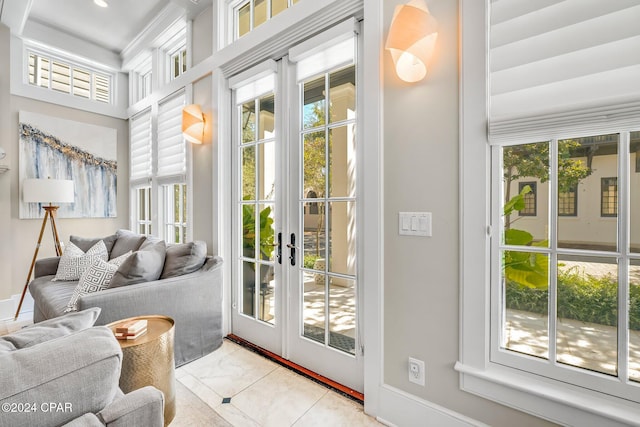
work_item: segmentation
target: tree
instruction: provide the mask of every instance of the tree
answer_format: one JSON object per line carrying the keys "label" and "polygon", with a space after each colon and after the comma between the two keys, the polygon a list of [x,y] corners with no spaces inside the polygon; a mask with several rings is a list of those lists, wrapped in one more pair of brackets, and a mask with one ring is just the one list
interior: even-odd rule
{"label": "tree", "polygon": [[[511,201],[511,182],[526,177],[538,178],[542,184],[549,180],[549,143],[534,143],[503,148],[503,164],[505,187],[505,205]],[[582,146],[577,140],[563,140],[558,143],[558,193],[568,192],[576,188],[580,181],[591,174],[591,169],[580,160],[576,158],[578,149]],[[512,222],[509,213],[505,213],[505,229],[509,229]]]}

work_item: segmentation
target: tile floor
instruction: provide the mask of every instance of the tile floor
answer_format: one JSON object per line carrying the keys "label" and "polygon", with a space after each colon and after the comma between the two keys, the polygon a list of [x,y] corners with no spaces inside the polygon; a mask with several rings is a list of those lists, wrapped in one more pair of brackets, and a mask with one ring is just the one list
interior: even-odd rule
{"label": "tile floor", "polygon": [[[208,425],[213,426],[236,426],[245,427],[328,426],[337,427],[382,426],[375,419],[364,414],[362,405],[279,365],[243,347],[225,339],[222,346],[213,353],[181,367],[176,370],[177,388],[177,414],[171,425],[175,427]],[[22,313],[18,321],[8,320],[0,321],[0,335],[10,333],[32,323],[32,313]]]}
{"label": "tile floor", "polygon": [[[176,374],[177,380],[225,420],[234,426],[376,426],[383,425],[363,413],[363,406],[287,369],[226,339],[220,349],[198,360],[177,369]],[[190,415],[178,410],[177,422],[183,424]],[[223,398],[230,398],[229,403],[223,403]]]}

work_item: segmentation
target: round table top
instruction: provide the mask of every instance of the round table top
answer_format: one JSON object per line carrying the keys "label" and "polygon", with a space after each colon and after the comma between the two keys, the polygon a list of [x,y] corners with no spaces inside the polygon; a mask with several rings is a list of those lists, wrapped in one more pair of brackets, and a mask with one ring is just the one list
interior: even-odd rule
{"label": "round table top", "polygon": [[147,343],[156,339],[171,330],[174,326],[174,320],[170,317],[158,315],[146,315],[144,316],[137,316],[116,321],[105,326],[109,327],[115,334],[115,329],[120,326],[120,324],[134,320],[147,319],[147,332],[136,339],[130,340],[117,339],[123,349],[129,347]]}

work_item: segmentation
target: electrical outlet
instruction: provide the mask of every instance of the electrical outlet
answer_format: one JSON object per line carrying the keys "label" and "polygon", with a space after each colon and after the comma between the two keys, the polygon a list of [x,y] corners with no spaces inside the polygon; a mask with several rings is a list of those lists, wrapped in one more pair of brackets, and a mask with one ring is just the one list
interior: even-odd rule
{"label": "electrical outlet", "polygon": [[420,385],[425,386],[425,365],[424,361],[409,357],[408,362],[408,373],[409,381],[416,384]]}

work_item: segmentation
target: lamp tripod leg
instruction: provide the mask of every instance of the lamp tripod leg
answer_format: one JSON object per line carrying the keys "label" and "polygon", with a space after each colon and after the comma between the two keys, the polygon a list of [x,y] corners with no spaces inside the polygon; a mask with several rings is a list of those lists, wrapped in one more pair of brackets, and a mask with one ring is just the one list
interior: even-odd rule
{"label": "lamp tripod leg", "polygon": [[33,272],[38,253],[41,245],[42,240],[48,217],[49,219],[49,211],[45,211],[45,213],[40,231],[39,236],[30,267],[29,270],[24,288],[23,289],[19,303],[15,314],[14,321],[18,318],[30,280],[31,276]]}
{"label": "lamp tripod leg", "polygon": [[58,235],[57,228],[55,220],[55,216],[56,210],[51,210],[50,215],[51,227],[53,236],[55,249],[57,257],[62,255],[62,248],[60,240]]}

